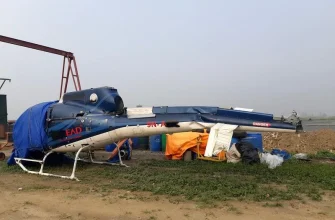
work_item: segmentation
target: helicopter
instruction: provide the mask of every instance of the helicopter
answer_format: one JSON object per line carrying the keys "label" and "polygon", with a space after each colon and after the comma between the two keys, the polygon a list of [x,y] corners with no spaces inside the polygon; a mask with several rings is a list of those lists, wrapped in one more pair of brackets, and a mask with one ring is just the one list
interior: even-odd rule
{"label": "helicopter", "polygon": [[[104,150],[106,145],[123,141],[128,138],[192,131],[202,129],[209,129],[219,123],[236,125],[236,132],[297,132],[302,131],[301,120],[295,115],[285,118],[275,119],[272,114],[248,111],[243,109],[225,108],[210,106],[161,106],[126,108],[117,88],[106,86],[65,93],[59,100],[40,103],[28,108],[17,120],[14,126],[13,133],[14,148],[11,156],[6,163],[10,165],[18,164],[24,171],[33,174],[79,180],[75,175],[77,160],[93,163],[106,164],[109,162],[95,161],[92,156],[92,152],[98,150]],[[45,162],[48,156],[53,153],[75,153],[73,169],[70,177],[43,172]],[[28,170],[24,164],[25,161],[40,163],[41,167],[39,171]],[[34,151],[43,152],[43,159],[32,159],[31,156]],[[89,160],[79,158],[80,152],[88,152]],[[120,160],[120,166],[127,166]]]}

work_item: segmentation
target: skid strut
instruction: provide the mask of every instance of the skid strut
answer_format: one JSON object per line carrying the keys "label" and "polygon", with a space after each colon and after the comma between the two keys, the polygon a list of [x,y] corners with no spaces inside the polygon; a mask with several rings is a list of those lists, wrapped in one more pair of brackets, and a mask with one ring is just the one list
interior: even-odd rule
{"label": "skid strut", "polygon": [[108,162],[100,161],[96,161],[93,159],[93,155],[92,151],[88,151],[89,160],[81,158],[77,159],[84,162],[86,162],[96,164],[102,164],[115,165],[129,167],[129,166],[123,163],[120,153],[120,151],[118,148],[118,153],[119,161],[121,162],[117,163]]}
{"label": "skid strut", "polygon": [[[79,179],[75,176],[76,168],[78,160],[80,161],[92,163],[96,164],[100,164],[117,165],[128,167],[128,166],[123,163],[121,159],[120,151],[118,149],[118,154],[120,162],[121,163],[113,163],[98,161],[93,160],[92,153],[89,145],[84,145],[86,146],[83,146],[76,152],[75,159],[71,176],[66,176],[48,173],[43,172],[44,166],[46,159],[50,154],[55,153],[54,151],[50,151],[44,156],[43,160],[39,160],[20,158],[14,158],[16,163],[26,172],[30,174],[34,174],[46,176],[59,177],[65,179],[75,180],[79,181]],[[41,167],[39,171],[33,171],[29,170],[23,165],[21,161],[26,161],[40,163]],[[88,153],[89,155],[89,160],[79,158],[79,154],[85,149],[89,149]]]}

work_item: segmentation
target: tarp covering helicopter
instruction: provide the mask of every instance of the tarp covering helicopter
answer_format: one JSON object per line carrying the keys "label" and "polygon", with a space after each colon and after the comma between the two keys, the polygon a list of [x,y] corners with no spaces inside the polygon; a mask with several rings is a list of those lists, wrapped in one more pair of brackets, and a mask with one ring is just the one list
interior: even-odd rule
{"label": "tarp covering helicopter", "polygon": [[[56,152],[60,153],[75,152],[76,154],[72,175],[70,177],[64,176],[58,176],[63,178],[78,179],[74,176],[79,153],[85,151],[103,150],[106,145],[128,138],[154,135],[158,134],[184,132],[202,129],[209,129],[218,123],[237,125],[236,131],[264,132],[268,131],[281,132],[296,132],[302,130],[301,121],[296,115],[287,119],[283,118],[275,120],[272,114],[261,113],[207,106],[184,106],[172,107],[164,106],[154,107],[126,108],[121,97],[116,89],[112,87],[101,87],[66,93],[60,100],[41,103],[29,108],[17,119],[13,130],[14,148],[12,154],[7,163],[10,165],[19,164],[26,172],[57,177],[53,174],[42,173],[45,160],[50,154]],[[41,164],[41,168],[39,172],[30,171],[23,165],[23,161],[37,162]],[[43,160],[32,158],[32,153],[37,151],[41,152],[45,155]],[[90,162],[96,162],[90,157]]]}

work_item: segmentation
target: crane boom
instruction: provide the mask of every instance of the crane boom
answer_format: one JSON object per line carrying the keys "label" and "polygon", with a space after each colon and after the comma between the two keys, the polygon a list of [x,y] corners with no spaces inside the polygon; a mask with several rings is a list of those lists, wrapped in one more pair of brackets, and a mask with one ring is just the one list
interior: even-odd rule
{"label": "crane boom", "polygon": [[[74,54],[71,52],[61,50],[41,45],[38,44],[25,41],[0,35],[0,42],[2,42],[15,45],[24,47],[37,50],[54,54],[59,55],[64,57],[63,62],[62,74],[61,83],[60,94],[59,99],[65,92],[66,94],[68,82],[70,71],[71,73],[76,91],[81,90],[81,86],[78,71]],[[68,64],[67,70],[65,73],[65,67],[66,59]],[[74,72],[72,69],[72,62],[74,66]],[[64,84],[65,81],[65,86]]]}
{"label": "crane boom", "polygon": [[73,53],[57,49],[41,45],[25,41],[17,39],[4,36],[0,35],[0,41],[6,43],[29,48],[46,52],[63,56],[67,57],[72,58],[74,57]]}

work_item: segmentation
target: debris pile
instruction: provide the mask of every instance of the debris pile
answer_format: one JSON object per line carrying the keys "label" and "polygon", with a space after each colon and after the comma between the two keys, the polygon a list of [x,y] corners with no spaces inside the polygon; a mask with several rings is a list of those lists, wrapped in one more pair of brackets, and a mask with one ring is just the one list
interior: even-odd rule
{"label": "debris pile", "polygon": [[[262,163],[267,165],[269,169],[274,169],[293,157],[300,160],[309,160],[307,154],[314,154],[322,152],[335,152],[335,131],[331,130],[322,130],[297,134],[295,133],[273,133],[249,134],[245,137],[241,138],[234,137],[230,140],[228,136],[232,134],[226,130],[219,130],[213,134],[189,132],[175,134],[167,136],[167,145],[165,155],[170,157],[166,159],[182,159],[187,151],[191,151],[195,154],[193,158],[205,160],[218,161],[232,163],[237,163],[241,162],[245,164],[250,164]],[[214,153],[217,146],[221,147],[224,157],[220,158]],[[205,155],[208,150],[209,154]]]}

